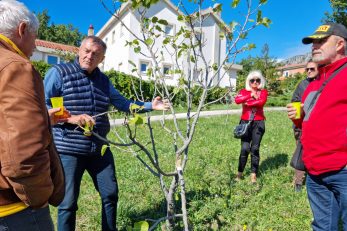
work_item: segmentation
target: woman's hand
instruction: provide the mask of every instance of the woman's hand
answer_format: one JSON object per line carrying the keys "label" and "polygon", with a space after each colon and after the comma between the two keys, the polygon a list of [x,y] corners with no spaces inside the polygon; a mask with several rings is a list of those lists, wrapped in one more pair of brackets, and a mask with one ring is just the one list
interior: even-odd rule
{"label": "woman's hand", "polygon": [[252,89],[251,92],[251,97],[253,97],[255,99],[259,99],[259,97],[257,93],[257,91]]}

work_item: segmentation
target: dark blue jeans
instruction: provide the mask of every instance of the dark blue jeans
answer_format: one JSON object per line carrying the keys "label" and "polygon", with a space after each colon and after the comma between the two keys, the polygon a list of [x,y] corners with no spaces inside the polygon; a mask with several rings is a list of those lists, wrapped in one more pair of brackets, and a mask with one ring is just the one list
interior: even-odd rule
{"label": "dark blue jeans", "polygon": [[99,152],[89,156],[81,155],[66,155],[60,154],[61,159],[65,174],[65,179],[66,183],[65,188],[65,196],[63,201],[58,208],[58,231],[71,231],[75,230],[76,218],[76,212],[78,209],[77,202],[80,190],[80,185],[83,174],[86,169],[93,181],[95,189],[98,191],[101,197],[102,205],[102,231],[112,231],[117,230],[116,225],[116,214],[118,198],[118,187],[115,172],[115,166],[113,156],[110,150],[108,148],[103,157]]}
{"label": "dark blue jeans", "polygon": [[17,213],[4,217],[0,217],[0,231],[29,231],[27,230],[34,231],[54,231],[54,226],[50,215],[49,206],[43,208],[37,209],[27,208]]}
{"label": "dark blue jeans", "polygon": [[307,179],[306,181],[308,197],[313,215],[314,219],[312,223],[312,227],[314,231],[338,231],[338,225],[340,219],[343,225],[343,230],[347,231],[347,168],[345,168],[340,171],[319,175],[320,176],[307,175]]}

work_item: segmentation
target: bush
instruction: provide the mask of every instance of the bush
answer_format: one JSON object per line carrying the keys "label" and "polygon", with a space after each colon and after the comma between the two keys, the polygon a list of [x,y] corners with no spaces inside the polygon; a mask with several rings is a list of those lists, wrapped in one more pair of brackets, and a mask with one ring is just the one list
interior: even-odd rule
{"label": "bush", "polygon": [[35,68],[40,74],[43,79],[45,75],[48,70],[51,66],[51,65],[43,61],[32,61],[32,63]]}

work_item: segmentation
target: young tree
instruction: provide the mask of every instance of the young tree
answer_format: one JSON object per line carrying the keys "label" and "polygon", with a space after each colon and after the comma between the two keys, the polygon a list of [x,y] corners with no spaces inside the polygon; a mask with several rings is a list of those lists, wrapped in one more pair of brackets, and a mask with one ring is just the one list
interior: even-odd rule
{"label": "young tree", "polygon": [[[226,47],[225,56],[217,62],[211,61],[204,47],[210,38],[202,36],[203,28],[209,18],[218,16],[222,10],[222,4],[214,4],[213,8],[203,10],[203,4],[214,3],[214,1],[209,2],[203,1],[179,1],[177,5],[178,21],[182,24],[176,27],[176,33],[165,37],[163,27],[169,24],[166,20],[149,15],[150,7],[159,0],[115,1],[110,1],[114,8],[109,8],[106,0],[100,0],[107,11],[121,23],[123,27],[129,31],[134,39],[127,41],[127,45],[133,48],[134,52],[151,59],[152,65],[147,70],[147,74],[156,84],[154,94],[172,101],[180,88],[185,92],[186,108],[186,120],[184,129],[178,124],[175,108],[171,107],[170,112],[173,118],[173,126],[168,126],[164,118],[161,122],[162,128],[170,134],[171,140],[166,142],[173,146],[172,155],[173,161],[171,170],[162,169],[159,157],[164,156],[159,153],[156,147],[155,131],[152,129],[150,115],[145,125],[149,134],[150,140],[141,140],[137,135],[137,125],[143,124],[143,119],[135,112],[142,108],[133,108],[133,118],[126,118],[125,126],[127,133],[127,137],[122,137],[117,132],[118,142],[108,141],[108,143],[121,147],[127,146],[135,155],[158,180],[165,198],[167,207],[166,216],[154,221],[149,230],[153,230],[161,221],[166,221],[167,230],[172,230],[180,217],[182,220],[184,230],[189,230],[189,218],[188,214],[185,181],[185,172],[189,157],[194,158],[194,153],[189,153],[189,147],[193,139],[198,124],[199,116],[203,108],[212,102],[206,103],[207,94],[215,88],[221,80],[218,73],[225,74],[229,64],[233,64],[236,56],[240,53],[255,48],[254,44],[247,44],[243,42],[249,32],[259,25],[268,27],[271,22],[268,18],[262,16],[260,8],[267,0],[259,0],[253,5],[251,0],[245,0],[245,10],[243,22],[232,22],[228,24],[220,23],[218,31],[221,39],[226,39]],[[140,25],[140,36],[129,28],[122,20],[120,13],[121,3],[131,5],[131,9],[135,12]],[[176,65],[172,69],[167,71],[171,74],[179,77],[178,85],[173,91],[169,91],[165,71],[161,67],[164,51],[169,53]],[[198,85],[199,99],[195,114],[192,111],[192,95],[197,92],[193,92]],[[133,66],[133,72],[141,78],[140,71],[135,63],[129,61]],[[238,8],[241,0],[233,0],[231,4],[232,8]],[[175,202],[175,196],[179,191],[180,203]],[[136,98],[143,100],[143,95],[139,91]],[[144,152],[146,159],[140,156],[138,152]],[[176,208],[179,203],[181,208]]]}

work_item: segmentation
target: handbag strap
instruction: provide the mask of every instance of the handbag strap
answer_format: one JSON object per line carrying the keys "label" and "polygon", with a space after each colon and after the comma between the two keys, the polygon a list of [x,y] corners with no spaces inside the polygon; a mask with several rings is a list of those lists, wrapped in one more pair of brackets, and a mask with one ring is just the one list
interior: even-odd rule
{"label": "handbag strap", "polygon": [[249,122],[253,121],[255,116],[256,110],[257,112],[256,108],[253,107],[252,109],[252,113],[250,115]]}
{"label": "handbag strap", "polygon": [[344,64],[334,71],[334,72],[329,78],[325,80],[321,86],[315,94],[310,103],[308,107],[308,112],[309,112],[314,108],[312,108],[315,104],[319,95],[320,95],[324,88],[327,84],[329,82],[344,68],[347,67],[347,63]]}

